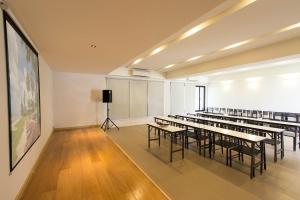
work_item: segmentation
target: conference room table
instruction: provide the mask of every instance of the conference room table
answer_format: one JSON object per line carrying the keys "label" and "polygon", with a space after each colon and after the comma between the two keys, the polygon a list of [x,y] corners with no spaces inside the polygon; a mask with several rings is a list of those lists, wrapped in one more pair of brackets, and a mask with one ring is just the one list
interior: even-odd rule
{"label": "conference room table", "polygon": [[[160,121],[167,122],[172,124],[179,125],[186,128],[192,128],[196,130],[203,130],[213,134],[218,134],[224,136],[230,137],[236,139],[246,142],[249,142],[251,145],[251,153],[252,151],[251,157],[250,174],[250,178],[253,178],[255,175],[255,169],[258,164],[260,167],[260,171],[262,174],[263,165],[265,170],[266,168],[266,161],[264,151],[265,151],[265,147],[264,141],[268,139],[265,137],[254,135],[249,134],[242,132],[212,126],[184,120],[180,119],[171,118],[171,117],[160,116],[158,117],[154,117],[155,122]],[[255,150],[255,146],[259,146],[260,148],[260,161],[257,163],[255,163],[255,156],[254,154]]]}
{"label": "conference room table", "polygon": [[[270,141],[274,141],[274,162],[277,162],[278,156],[277,157],[278,151],[279,151],[281,155],[281,159],[283,159],[284,155],[284,139],[283,135],[284,129],[277,128],[264,126],[251,124],[236,122],[220,119],[211,118],[201,117],[190,115],[175,115],[182,118],[191,119],[198,122],[199,123],[200,121],[207,122],[211,122],[211,123],[234,127],[238,129],[255,130],[259,132],[260,133],[266,133],[271,136],[272,140]],[[280,149],[278,149],[277,145],[280,141]]]}
{"label": "conference room table", "polygon": [[260,118],[253,118],[242,116],[236,116],[221,114],[217,113],[213,113],[197,112],[198,113],[194,113],[198,116],[204,116],[215,117],[227,119],[232,119],[236,120],[249,121],[261,123],[271,124],[285,126],[290,126],[300,128],[300,123],[284,121],[277,120],[273,120]]}
{"label": "conference room table", "polygon": [[[161,132],[162,131],[165,133],[170,135],[170,162],[174,161],[173,160],[173,153],[181,151],[182,153],[182,160],[184,157],[184,134],[186,131],[186,129],[181,128],[173,126],[165,125],[160,125],[156,123],[148,123],[148,147],[150,150],[150,142],[153,141],[157,140],[158,141],[158,145],[160,146]],[[173,148],[173,144],[175,140],[175,137],[179,135],[183,136],[182,137],[182,147],[179,149],[174,150]],[[155,133],[158,132],[158,137],[154,138],[151,138],[151,131],[153,128]]]}

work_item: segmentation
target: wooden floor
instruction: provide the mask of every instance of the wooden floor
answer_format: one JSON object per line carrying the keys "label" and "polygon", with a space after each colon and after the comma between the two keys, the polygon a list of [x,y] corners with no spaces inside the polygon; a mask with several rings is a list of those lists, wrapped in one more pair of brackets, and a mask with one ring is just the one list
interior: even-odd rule
{"label": "wooden floor", "polygon": [[132,200],[143,199],[167,199],[159,189],[135,166],[103,132],[96,128],[90,129],[82,129],[70,131],[63,131],[54,133],[51,137],[48,146],[43,154],[35,172],[24,191],[21,199],[35,200],[44,199],[58,199],[69,200],[96,199],[101,200],[118,199],[128,199]]}

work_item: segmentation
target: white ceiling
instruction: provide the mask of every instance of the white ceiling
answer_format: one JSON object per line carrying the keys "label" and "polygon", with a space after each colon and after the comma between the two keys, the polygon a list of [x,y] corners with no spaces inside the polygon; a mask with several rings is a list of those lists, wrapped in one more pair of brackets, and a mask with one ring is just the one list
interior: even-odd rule
{"label": "white ceiling", "polygon": [[[224,17],[219,21],[204,29],[192,36],[170,45],[164,50],[158,54],[151,56],[147,56],[142,62],[133,66],[147,69],[169,71],[175,70],[184,67],[193,65],[247,50],[259,47],[300,36],[300,28],[277,34],[272,34],[275,32],[283,28],[300,22],[300,0],[258,0],[253,3],[237,11],[230,15]],[[226,50],[228,51],[218,51],[228,45],[254,38],[254,41],[234,49]],[[190,63],[184,63],[187,59],[200,55],[205,55],[197,61]],[[166,40],[172,41],[189,29],[184,29]],[[164,66],[170,65],[171,64],[176,64],[175,66],[169,69],[163,69]],[[211,17],[207,17],[206,19],[201,18],[198,22],[202,22]],[[149,55],[149,50],[139,56]],[[198,24],[194,22],[193,24]]]}
{"label": "white ceiling", "polygon": [[[140,54],[151,48],[185,26],[219,5],[226,0],[144,0],[93,0],[85,1],[63,0],[28,0],[24,1],[16,0],[9,0],[8,4],[11,9],[50,66],[57,70],[62,71],[93,73],[108,73],[114,69],[121,66],[130,61]],[[165,59],[161,57],[160,59],[151,61],[149,60],[146,66],[150,68],[165,63]],[[97,48],[90,48],[91,44],[95,44]],[[228,0],[231,2],[237,2],[237,0]],[[166,57],[172,57],[172,53]]]}

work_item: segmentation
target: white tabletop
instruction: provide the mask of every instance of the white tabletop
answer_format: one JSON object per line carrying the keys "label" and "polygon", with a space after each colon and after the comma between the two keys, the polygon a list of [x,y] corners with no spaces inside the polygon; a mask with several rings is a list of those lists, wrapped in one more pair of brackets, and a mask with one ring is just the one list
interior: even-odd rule
{"label": "white tabletop", "polygon": [[235,116],[220,114],[214,113],[210,113],[198,112],[195,114],[200,114],[210,116],[214,116],[225,117],[235,119],[247,120],[261,122],[276,124],[282,125],[286,125],[300,127],[300,123],[290,122],[285,121],[281,121],[266,119],[256,118],[252,118],[241,116]]}
{"label": "white tabletop", "polygon": [[249,128],[253,129],[257,129],[270,132],[279,133],[283,132],[285,130],[283,129],[277,128],[264,126],[258,125],[249,124],[237,122],[233,122],[231,121],[218,119],[210,118],[200,117],[189,115],[177,115],[180,116],[190,118],[213,122],[226,124]]}
{"label": "white tabletop", "polygon": [[146,124],[148,125],[156,128],[158,128],[165,131],[172,133],[175,133],[187,130],[185,129],[169,125],[160,125],[154,122],[151,123]]}
{"label": "white tabletop", "polygon": [[163,116],[155,117],[158,119],[167,120],[165,121],[173,122],[190,127],[200,129],[202,129],[218,133],[224,135],[233,137],[241,139],[252,142],[259,142],[263,141],[268,138],[265,137],[254,135],[249,134],[241,132],[235,131],[230,130],[211,126],[197,123],[193,122],[186,121]]}

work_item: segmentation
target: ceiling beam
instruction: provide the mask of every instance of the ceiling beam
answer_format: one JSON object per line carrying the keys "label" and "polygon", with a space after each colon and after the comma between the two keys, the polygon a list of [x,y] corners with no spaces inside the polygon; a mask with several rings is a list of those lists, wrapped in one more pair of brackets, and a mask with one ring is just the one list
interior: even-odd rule
{"label": "ceiling beam", "polygon": [[240,53],[235,54],[221,58],[202,63],[172,71],[166,73],[166,78],[174,78],[185,77],[191,75],[207,72],[214,70],[218,70],[223,69],[230,67],[259,62],[274,59],[293,55],[300,54],[300,37],[292,39],[266,46],[250,50]]}

